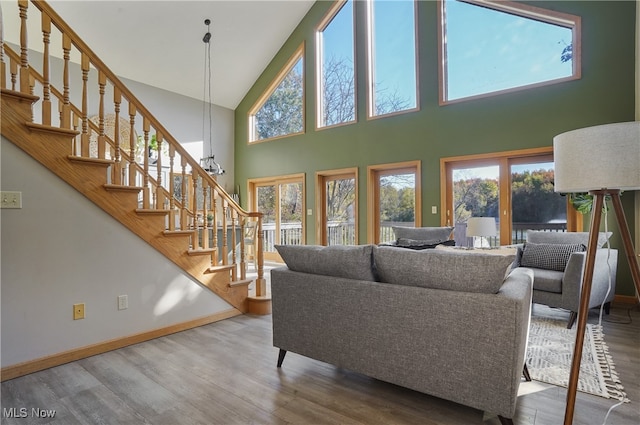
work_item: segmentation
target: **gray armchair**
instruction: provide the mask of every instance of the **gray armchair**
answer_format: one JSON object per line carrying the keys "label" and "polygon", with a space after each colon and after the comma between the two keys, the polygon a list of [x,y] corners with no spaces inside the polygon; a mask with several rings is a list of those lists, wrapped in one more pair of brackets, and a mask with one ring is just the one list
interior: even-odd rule
{"label": "gray armchair", "polygon": [[[582,283],[586,260],[586,252],[573,252],[567,255],[566,265],[562,271],[558,267],[534,267],[530,265],[545,264],[546,260],[556,261],[562,255],[558,255],[561,245],[568,247],[572,244],[583,245],[585,250],[588,242],[588,232],[555,232],[527,231],[527,242],[532,247],[538,244],[537,248],[545,246],[555,253],[552,257],[547,254],[547,259],[534,258],[532,262],[531,255],[527,253],[526,243],[520,259],[520,266],[532,269],[534,274],[533,293],[533,302],[556,308],[562,308],[570,311],[570,315],[567,328],[571,328],[575,322],[579,308]],[[595,263],[589,307],[592,308],[604,305],[605,313],[609,313],[610,303],[615,295],[618,251],[614,249],[602,248],[611,234],[600,233]],[[554,244],[558,247],[548,247]]]}

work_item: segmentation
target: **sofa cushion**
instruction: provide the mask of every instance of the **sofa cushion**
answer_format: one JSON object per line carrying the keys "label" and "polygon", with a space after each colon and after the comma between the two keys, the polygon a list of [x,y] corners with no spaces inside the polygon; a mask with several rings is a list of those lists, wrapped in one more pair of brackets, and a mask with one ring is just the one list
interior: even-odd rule
{"label": "sofa cushion", "polygon": [[582,252],[586,250],[585,245],[580,243],[576,244],[562,244],[556,243],[540,244],[528,242],[524,244],[522,257],[520,263],[522,267],[536,268],[559,271],[564,271],[570,256],[573,252]]}
{"label": "sofa cushion", "polygon": [[432,243],[450,239],[451,232],[453,231],[453,227],[408,227],[392,226],[396,239],[408,239],[424,241],[432,241]]}
{"label": "sofa cushion", "polygon": [[[527,242],[542,244],[583,244],[588,247],[589,232],[552,232],[528,230],[526,238]],[[612,235],[612,232],[600,232],[598,239],[598,248],[602,247]]]}
{"label": "sofa cushion", "polygon": [[354,279],[375,281],[372,256],[373,245],[343,246],[291,245],[275,245],[276,249],[287,265],[290,270],[301,272]]}
{"label": "sofa cushion", "polygon": [[416,251],[384,246],[374,248],[374,261],[378,276],[382,282],[405,285],[458,291],[482,293],[497,293],[505,279],[505,273],[515,258],[515,253],[511,255],[496,255],[481,253],[470,253],[464,250],[432,250]]}
{"label": "sofa cushion", "polygon": [[445,241],[436,240],[432,241],[428,240],[418,240],[403,238],[398,238],[395,246],[403,248],[407,248],[417,250],[427,249],[431,249],[435,248],[440,245],[447,246],[455,246],[455,240],[443,240]]}
{"label": "sofa cushion", "polygon": [[556,293],[562,293],[562,282],[564,273],[560,271],[549,270],[537,268],[532,269],[534,276],[534,282],[533,289],[539,291],[549,292]]}

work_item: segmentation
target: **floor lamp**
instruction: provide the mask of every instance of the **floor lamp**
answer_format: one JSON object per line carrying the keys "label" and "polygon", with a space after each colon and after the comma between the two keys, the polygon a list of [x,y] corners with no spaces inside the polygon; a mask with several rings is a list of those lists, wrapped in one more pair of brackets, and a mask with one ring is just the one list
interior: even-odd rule
{"label": "floor lamp", "polygon": [[575,130],[560,134],[553,138],[555,171],[555,191],[565,193],[588,192],[593,196],[593,204],[585,270],[583,277],[576,338],[568,386],[564,425],[572,425],[588,310],[602,210],[607,196],[611,199],[636,291],[640,294],[640,270],[636,259],[631,236],[620,198],[620,192],[624,190],[640,190],[640,121],[602,125]]}

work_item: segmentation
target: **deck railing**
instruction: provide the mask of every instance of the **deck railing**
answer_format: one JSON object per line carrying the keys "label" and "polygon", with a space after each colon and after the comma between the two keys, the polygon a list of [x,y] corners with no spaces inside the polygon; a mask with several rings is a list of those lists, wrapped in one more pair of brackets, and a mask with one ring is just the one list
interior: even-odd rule
{"label": "deck railing", "polygon": [[[237,258],[235,249],[228,252],[228,246],[244,245],[239,241],[227,241],[227,231],[222,232],[223,241],[217,241],[218,228],[231,229],[230,235],[243,234],[248,221],[253,220],[261,227],[262,213],[245,211],[199,164],[102,61],[46,2],[18,0],[18,16],[9,16],[5,10],[3,24],[12,18],[20,21],[19,37],[9,41],[0,33],[0,84],[2,88],[38,96],[39,100],[34,105],[33,123],[46,127],[54,127],[76,131],[77,135],[69,150],[71,156],[111,162],[107,176],[109,184],[140,189],[139,208],[146,210],[167,210],[166,231],[192,231],[191,248],[195,250],[221,246],[220,261],[225,264],[231,263],[240,267],[239,279],[245,279],[245,261],[243,248]],[[258,236],[258,281],[263,282],[262,238]],[[258,283],[256,296],[264,295],[265,286]],[[205,220],[199,224],[198,217],[213,216],[212,224]],[[40,29],[28,34],[34,23]],[[51,44],[51,40],[60,40],[58,45]]]}
{"label": "deck railing", "polygon": [[[280,224],[280,241],[276,242],[276,228],[275,223],[265,223],[263,227],[264,246],[266,251],[275,251],[274,244],[298,245],[302,243],[302,222]],[[567,223],[512,223],[512,244],[525,243],[527,230],[532,230],[556,232],[567,232]],[[328,245],[344,245],[355,244],[356,239],[354,223],[343,223],[334,222],[329,223],[327,235]],[[397,226],[413,227],[411,223],[395,222],[382,222],[380,229],[380,242],[389,242],[395,240],[393,228]],[[473,243],[469,237],[468,241],[465,236],[466,223],[457,223],[455,232],[457,244],[461,246],[469,246]],[[499,237],[489,237],[482,240],[478,239],[478,243],[493,247],[501,245]]]}

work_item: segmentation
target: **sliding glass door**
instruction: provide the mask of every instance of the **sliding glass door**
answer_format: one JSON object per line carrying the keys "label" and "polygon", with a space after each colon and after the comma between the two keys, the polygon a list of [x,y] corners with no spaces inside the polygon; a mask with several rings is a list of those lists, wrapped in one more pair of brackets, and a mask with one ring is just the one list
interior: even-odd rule
{"label": "sliding glass door", "polygon": [[444,196],[442,225],[455,225],[454,235],[458,246],[469,246],[471,240],[466,237],[466,222],[471,217],[495,217],[498,236],[485,238],[488,245],[495,246],[525,242],[527,230],[562,231],[574,231],[582,229],[581,216],[568,204],[566,197],[554,191],[554,167],[551,147],[529,150],[442,159],[441,164],[445,178],[442,189]]}
{"label": "sliding glass door", "polygon": [[251,199],[251,206],[263,214],[263,227],[262,225],[264,258],[273,261],[282,261],[275,249],[275,245],[299,245],[304,244],[305,227],[304,212],[304,175],[295,175],[276,178],[256,179],[249,180],[249,191]]}

